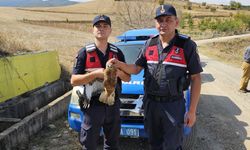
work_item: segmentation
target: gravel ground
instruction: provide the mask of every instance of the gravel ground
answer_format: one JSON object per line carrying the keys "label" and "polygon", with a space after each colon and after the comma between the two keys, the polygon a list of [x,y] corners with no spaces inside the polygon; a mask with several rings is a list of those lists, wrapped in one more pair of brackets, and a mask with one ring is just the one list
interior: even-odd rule
{"label": "gravel ground", "polygon": [[[38,134],[33,136],[30,141],[29,144],[23,145],[22,144],[22,149],[29,150],[55,150],[53,149],[60,150],[72,150],[81,149],[81,147],[78,141],[78,133],[69,128],[66,117],[62,117],[42,129]],[[147,150],[148,148],[147,140],[145,139],[121,138],[120,141],[120,149],[123,150]],[[103,147],[102,141],[104,141],[100,139],[98,146],[98,150],[102,150],[102,145]]]}

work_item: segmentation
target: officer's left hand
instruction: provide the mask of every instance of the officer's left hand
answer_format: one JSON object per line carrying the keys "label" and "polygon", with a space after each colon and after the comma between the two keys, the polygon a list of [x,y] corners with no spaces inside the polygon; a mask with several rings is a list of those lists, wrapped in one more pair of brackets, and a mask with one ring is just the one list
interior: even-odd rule
{"label": "officer's left hand", "polygon": [[187,112],[184,119],[184,124],[189,127],[192,127],[196,121],[196,113],[188,112]]}

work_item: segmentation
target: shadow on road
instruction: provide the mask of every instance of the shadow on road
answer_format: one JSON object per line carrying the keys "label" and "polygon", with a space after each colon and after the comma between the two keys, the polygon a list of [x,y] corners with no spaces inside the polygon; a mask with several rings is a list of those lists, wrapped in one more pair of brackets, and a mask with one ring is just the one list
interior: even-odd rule
{"label": "shadow on road", "polygon": [[202,83],[202,84],[205,83],[209,82],[213,82],[215,79],[212,74],[206,73],[201,73]]}
{"label": "shadow on road", "polygon": [[247,133],[244,127],[249,125],[245,122],[240,121],[235,117],[242,113],[238,106],[234,104],[233,100],[229,98],[224,96],[212,95],[201,95],[201,97],[198,109],[198,117],[197,121],[198,127],[197,132],[198,130],[197,137],[197,144],[195,149],[218,150],[230,149],[237,150],[245,150],[247,149],[244,144],[244,142],[247,138]]}
{"label": "shadow on road", "polygon": [[206,67],[207,63],[208,62],[201,61],[201,64],[202,68]]}

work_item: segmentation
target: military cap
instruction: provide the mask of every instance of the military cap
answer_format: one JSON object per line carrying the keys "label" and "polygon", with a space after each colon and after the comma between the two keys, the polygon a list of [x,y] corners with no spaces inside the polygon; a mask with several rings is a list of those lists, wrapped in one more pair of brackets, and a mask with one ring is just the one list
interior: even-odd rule
{"label": "military cap", "polygon": [[102,22],[100,21],[105,22],[111,26],[111,21],[109,17],[105,15],[99,15],[95,17],[92,22],[93,24],[93,26],[99,22]]}
{"label": "military cap", "polygon": [[171,5],[166,4],[164,5],[160,5],[156,10],[156,14],[155,19],[161,16],[177,16],[176,11],[176,9]]}

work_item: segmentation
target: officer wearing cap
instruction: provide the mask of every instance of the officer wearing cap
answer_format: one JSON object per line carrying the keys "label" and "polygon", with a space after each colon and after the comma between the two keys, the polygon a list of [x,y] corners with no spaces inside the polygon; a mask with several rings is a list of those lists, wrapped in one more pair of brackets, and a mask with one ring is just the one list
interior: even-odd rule
{"label": "officer wearing cap", "polygon": [[247,89],[248,84],[250,77],[250,47],[247,47],[245,52],[244,55],[244,60],[241,67],[243,71],[243,72],[240,83],[240,87],[239,92],[244,93],[250,92],[250,90]]}
{"label": "officer wearing cap", "polygon": [[[200,72],[202,72],[199,56],[196,51],[197,45],[187,36],[179,34],[176,28],[179,23],[175,8],[171,5],[161,5],[156,10],[155,25],[159,32],[159,35],[149,39],[142,50],[134,64],[126,64],[116,59],[112,59],[112,62],[119,68],[130,74],[137,74],[144,68],[144,97],[143,101],[144,111],[144,117],[145,129],[148,134],[150,147],[153,150],[171,150],[182,149],[183,129],[184,124],[192,128],[196,120],[196,110],[199,99],[201,86],[201,81]],[[190,109],[185,115],[185,102],[183,92],[185,90],[189,87],[189,77],[191,81],[191,100]]]}
{"label": "officer wearing cap", "polygon": [[[81,126],[80,138],[80,142],[83,150],[96,150],[101,128],[103,128],[104,138],[104,149],[111,150],[117,150],[119,145],[120,125],[120,101],[118,96],[121,91],[121,80],[126,81],[130,81],[130,76],[122,71],[118,70],[117,73],[118,80],[117,82],[115,94],[115,104],[110,106],[99,101],[99,97],[100,95],[92,97],[90,103],[90,108],[82,110],[84,114],[84,119]],[[71,84],[74,86],[87,84],[97,79],[103,80],[104,76],[103,72],[107,61],[112,58],[116,58],[121,61],[125,62],[124,56],[120,49],[108,42],[108,38],[110,35],[112,30],[111,27],[111,21],[109,17],[105,15],[97,15],[93,20],[93,27],[94,43],[89,44],[83,47],[78,53],[71,78]]]}

